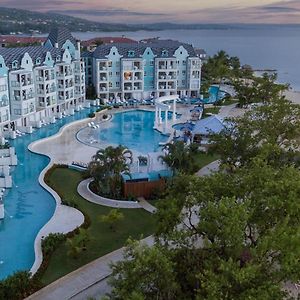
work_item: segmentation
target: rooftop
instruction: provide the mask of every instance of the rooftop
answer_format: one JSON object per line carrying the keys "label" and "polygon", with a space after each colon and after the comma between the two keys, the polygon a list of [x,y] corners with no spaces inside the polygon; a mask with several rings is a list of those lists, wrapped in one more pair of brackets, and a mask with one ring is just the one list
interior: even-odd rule
{"label": "rooftop", "polygon": [[27,47],[5,48],[0,48],[0,54],[4,59],[7,66],[8,66],[13,63],[11,62],[18,61],[18,63],[20,63],[25,53],[28,53],[33,60],[34,61],[38,58],[39,58],[43,61],[45,59],[47,52],[50,52],[52,58],[56,57],[60,55],[61,55],[61,50],[54,48],[47,48],[43,46],[29,46]]}
{"label": "rooftop", "polygon": [[131,57],[129,54],[130,51],[134,51],[134,57],[138,57],[142,56],[147,48],[150,47],[156,57],[173,57],[176,50],[181,46],[183,46],[187,50],[190,57],[195,57],[197,56],[194,49],[192,45],[172,40],[165,40],[151,39],[149,40],[136,43],[114,43],[106,44],[98,46],[94,52],[90,53],[84,53],[83,55],[84,57],[105,58],[109,54],[112,47],[115,46],[118,50],[119,54],[126,58]]}
{"label": "rooftop", "polygon": [[41,43],[45,42],[46,38],[44,37],[27,37],[23,36],[7,35],[0,35],[0,43],[3,44],[26,44]]}
{"label": "rooftop", "polygon": [[47,39],[48,40],[50,41],[53,47],[54,47],[56,43],[58,44],[58,48],[62,48],[63,44],[67,41],[65,40],[70,40],[76,47],[77,42],[75,38],[73,37],[71,33],[67,28],[63,27],[59,27],[57,28],[53,28],[50,32]]}
{"label": "rooftop", "polygon": [[193,130],[193,134],[205,135],[216,134],[220,133],[225,127],[225,123],[221,117],[214,115],[200,120],[196,122],[195,126]]}

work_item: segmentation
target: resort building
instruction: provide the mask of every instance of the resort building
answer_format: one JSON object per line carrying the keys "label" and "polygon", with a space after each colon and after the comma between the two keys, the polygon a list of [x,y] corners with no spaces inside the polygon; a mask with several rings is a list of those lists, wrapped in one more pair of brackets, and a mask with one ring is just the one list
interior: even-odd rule
{"label": "resort building", "polygon": [[174,95],[181,97],[200,97],[201,67],[201,60],[197,55],[193,46],[176,41],[168,40],[149,39],[136,43],[114,43],[101,45],[96,48],[94,52],[87,52],[83,54],[86,66],[86,84],[94,86],[97,96],[103,101],[111,100],[146,99],[163,96]]}
{"label": "resort building", "polygon": [[50,33],[44,44],[39,46],[20,47],[14,48],[0,48],[0,136],[3,136],[3,131],[10,131],[10,137],[14,137],[14,131],[31,132],[33,127],[40,127],[44,123],[55,122],[55,118],[61,118],[63,113],[71,114],[83,104],[85,100],[85,80],[84,63],[81,59],[80,54],[80,46],[68,31],[64,29],[54,29]]}

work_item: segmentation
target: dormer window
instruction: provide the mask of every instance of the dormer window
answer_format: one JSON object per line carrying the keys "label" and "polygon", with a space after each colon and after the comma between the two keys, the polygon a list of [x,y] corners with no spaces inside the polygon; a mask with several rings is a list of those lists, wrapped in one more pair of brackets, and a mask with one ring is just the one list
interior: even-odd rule
{"label": "dormer window", "polygon": [[134,57],[135,55],[135,51],[131,50],[129,51],[128,52],[128,57]]}
{"label": "dormer window", "polygon": [[37,66],[38,65],[41,64],[41,58],[37,58],[36,61]]}
{"label": "dormer window", "polygon": [[59,62],[60,61],[60,57],[59,54],[56,58],[56,61]]}
{"label": "dormer window", "polygon": [[12,67],[13,69],[17,69],[18,67],[18,61],[13,61],[12,63]]}
{"label": "dormer window", "polygon": [[163,50],[162,53],[162,57],[167,57],[168,55],[168,51],[167,50]]}

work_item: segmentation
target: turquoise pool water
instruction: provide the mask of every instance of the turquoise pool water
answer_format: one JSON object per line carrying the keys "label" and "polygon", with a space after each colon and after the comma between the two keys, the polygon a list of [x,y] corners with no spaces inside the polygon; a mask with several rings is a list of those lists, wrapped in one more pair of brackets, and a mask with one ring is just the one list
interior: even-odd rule
{"label": "turquoise pool water", "polygon": [[40,229],[44,226],[54,213],[55,207],[55,201],[51,195],[38,184],[38,177],[43,168],[48,164],[49,160],[47,157],[31,153],[27,148],[30,143],[36,140],[53,135],[64,125],[73,121],[85,118],[92,109],[86,109],[73,115],[60,120],[55,123],[37,130],[33,134],[20,137],[10,143],[16,148],[16,152],[18,157],[18,166],[12,169],[13,187],[7,194],[4,199],[5,207],[5,219],[0,222],[0,280],[18,270],[29,270],[34,262],[34,241],[36,236]]}
{"label": "turquoise pool water", "polygon": [[[139,110],[132,111],[128,111],[115,114],[111,122],[112,127],[106,128],[101,128],[100,124],[99,134],[100,144],[101,146],[101,141],[107,143],[126,146],[127,148],[143,153],[156,152],[159,148],[159,143],[167,141],[168,137],[164,135],[153,129],[155,115],[154,112]],[[168,117],[171,118],[172,116],[171,112]],[[164,120],[164,115],[162,115],[162,116]]]}

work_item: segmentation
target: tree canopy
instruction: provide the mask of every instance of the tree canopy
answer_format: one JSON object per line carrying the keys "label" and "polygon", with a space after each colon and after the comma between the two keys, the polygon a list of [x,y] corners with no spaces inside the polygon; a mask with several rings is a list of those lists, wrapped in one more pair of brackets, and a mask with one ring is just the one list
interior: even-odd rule
{"label": "tree canopy", "polygon": [[137,245],[128,247],[124,261],[113,266],[113,299],[131,299],[134,294],[140,295],[140,299],[282,299],[287,296],[282,286],[286,280],[298,280],[300,276],[300,229],[299,224],[300,204],[297,200],[300,196],[300,171],[290,166],[275,168],[258,159],[247,168],[240,168],[237,172],[229,174],[220,172],[212,176],[202,177],[183,175],[176,177],[167,197],[158,211],[158,228],[156,234],[157,240],[154,248],[142,247]]}
{"label": "tree canopy", "polygon": [[88,171],[91,177],[94,178],[95,183],[97,184],[98,192],[104,195],[115,197],[121,197],[121,188],[122,178],[121,174],[129,174],[129,164],[132,160],[132,155],[131,151],[127,149],[122,146],[114,147],[110,146],[108,147],[97,151],[97,153],[92,157],[92,161],[90,162],[88,167]]}
{"label": "tree canopy", "polygon": [[300,134],[300,107],[292,103],[283,97],[274,97],[271,101],[249,111],[243,116],[239,118],[231,119],[223,132],[212,137],[213,145],[211,150],[219,154],[223,165],[232,170],[238,167],[247,165],[254,157],[259,156],[270,164],[279,166],[282,164],[299,164]]}

